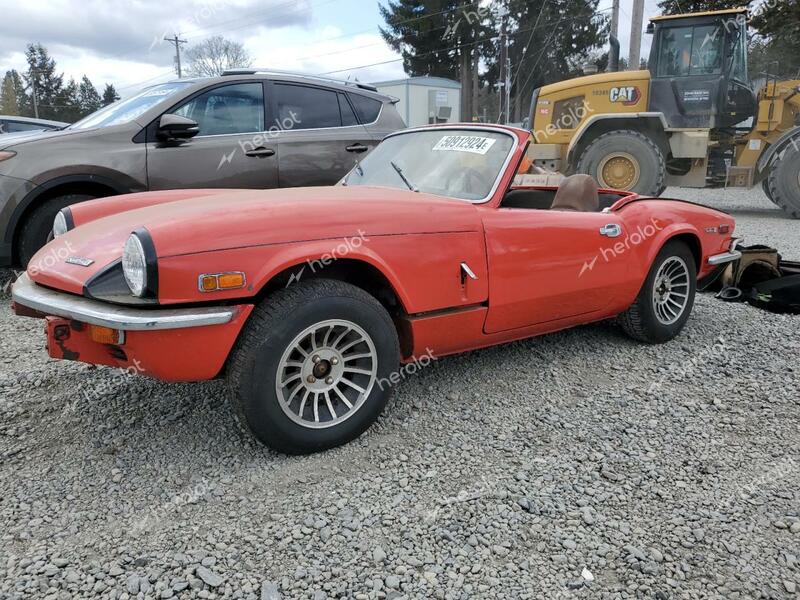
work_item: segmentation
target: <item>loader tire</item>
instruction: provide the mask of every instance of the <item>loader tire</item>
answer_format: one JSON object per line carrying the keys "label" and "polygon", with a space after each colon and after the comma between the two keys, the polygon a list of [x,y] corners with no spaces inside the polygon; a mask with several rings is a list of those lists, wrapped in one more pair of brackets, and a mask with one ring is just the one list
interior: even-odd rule
{"label": "loader tire", "polygon": [[767,178],[762,181],[762,187],[765,194],[770,201],[774,203],[773,197],[769,185],[769,178]]}
{"label": "loader tire", "polygon": [[773,166],[768,177],[769,196],[771,201],[778,206],[791,218],[800,219],[800,148],[790,145],[783,155]]}
{"label": "loader tire", "polygon": [[590,143],[580,156],[577,163],[576,172],[588,174],[594,178],[602,188],[616,189],[635,192],[644,196],[659,196],[666,188],[666,162],[663,152],[656,143],[647,136],[635,130],[622,130],[603,134]]}

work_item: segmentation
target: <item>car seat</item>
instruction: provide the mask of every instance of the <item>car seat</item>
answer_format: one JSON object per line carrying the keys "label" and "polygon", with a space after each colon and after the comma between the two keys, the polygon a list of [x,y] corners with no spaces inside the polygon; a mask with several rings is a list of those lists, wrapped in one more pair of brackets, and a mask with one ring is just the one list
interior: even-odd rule
{"label": "car seat", "polygon": [[561,211],[584,212],[598,212],[600,207],[598,189],[597,185],[593,178],[588,175],[582,174],[577,174],[565,178],[561,183],[557,191],[550,210]]}

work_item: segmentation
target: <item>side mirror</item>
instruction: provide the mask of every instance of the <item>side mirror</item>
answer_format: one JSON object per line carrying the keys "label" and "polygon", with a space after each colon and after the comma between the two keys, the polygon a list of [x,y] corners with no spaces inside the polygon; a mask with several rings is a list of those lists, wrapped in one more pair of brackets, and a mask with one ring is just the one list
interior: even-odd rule
{"label": "side mirror", "polygon": [[199,126],[197,122],[191,119],[170,113],[162,115],[160,119],[157,134],[158,138],[164,141],[180,141],[190,139],[199,133]]}

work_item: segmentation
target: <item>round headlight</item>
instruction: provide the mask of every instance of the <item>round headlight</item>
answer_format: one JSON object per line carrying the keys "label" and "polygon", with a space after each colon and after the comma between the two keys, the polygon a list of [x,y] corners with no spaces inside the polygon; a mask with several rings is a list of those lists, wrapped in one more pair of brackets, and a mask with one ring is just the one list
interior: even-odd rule
{"label": "round headlight", "polygon": [[63,210],[60,210],[57,214],[54,220],[52,231],[54,239],[64,234],[68,231],[68,227],[67,220],[65,214]]}
{"label": "round headlight", "polygon": [[127,284],[133,294],[138,297],[143,297],[147,289],[147,267],[145,253],[142,243],[136,234],[131,234],[124,247],[122,258],[122,264],[124,277]]}

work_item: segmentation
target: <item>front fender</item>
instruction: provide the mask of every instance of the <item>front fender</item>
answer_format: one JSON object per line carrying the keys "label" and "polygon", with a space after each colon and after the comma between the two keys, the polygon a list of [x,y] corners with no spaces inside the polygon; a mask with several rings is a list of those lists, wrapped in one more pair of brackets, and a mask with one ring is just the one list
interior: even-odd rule
{"label": "front fender", "polygon": [[414,304],[405,285],[391,265],[371,248],[365,246],[364,242],[369,243],[369,238],[355,236],[351,238],[328,240],[319,240],[307,243],[284,246],[276,253],[270,257],[257,274],[254,281],[255,290],[260,291],[276,276],[293,267],[297,267],[294,279],[290,279],[288,285],[316,275],[324,274],[324,269],[331,265],[340,258],[362,262],[378,270],[390,284],[406,312]]}
{"label": "front fender", "polygon": [[[295,267],[296,275],[287,285],[309,276],[325,276],[325,269],[339,259],[362,262],[379,271],[392,287],[407,314],[415,314],[479,304],[488,300],[488,268],[482,232],[449,232],[437,234],[423,234],[360,236],[258,246],[159,258],[159,303],[166,304],[227,300],[237,301],[258,296],[267,284],[279,274]],[[246,273],[247,283],[245,289],[208,293],[199,292],[197,279],[201,274],[240,271]],[[460,262],[466,262],[478,278],[467,283],[461,280]]]}

